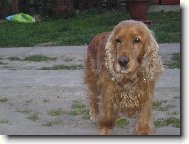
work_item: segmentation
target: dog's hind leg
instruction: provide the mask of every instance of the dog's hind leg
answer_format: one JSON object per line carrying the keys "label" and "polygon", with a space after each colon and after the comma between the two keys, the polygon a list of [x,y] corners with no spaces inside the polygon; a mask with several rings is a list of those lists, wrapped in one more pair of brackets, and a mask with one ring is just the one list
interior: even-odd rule
{"label": "dog's hind leg", "polygon": [[90,113],[89,111],[90,119],[94,122],[96,122],[96,117],[98,113],[98,101],[97,94],[91,91],[90,90],[88,96],[89,94],[90,103]]}
{"label": "dog's hind leg", "polygon": [[98,101],[99,89],[97,84],[98,74],[97,74],[95,69],[94,62],[89,58],[91,57],[88,57],[86,65],[85,74],[85,81],[87,85],[88,89],[88,95],[90,106],[90,119],[94,122],[95,122],[96,116],[98,112]]}

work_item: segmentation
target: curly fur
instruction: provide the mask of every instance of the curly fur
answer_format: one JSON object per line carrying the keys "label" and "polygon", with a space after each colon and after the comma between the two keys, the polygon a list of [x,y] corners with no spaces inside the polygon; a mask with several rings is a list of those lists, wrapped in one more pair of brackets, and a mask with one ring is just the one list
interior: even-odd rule
{"label": "curly fur", "polygon": [[[96,122],[99,130],[99,134],[111,134],[118,112],[121,112],[129,116],[137,115],[138,119],[135,134],[153,134],[152,122],[151,117],[151,112],[152,98],[156,81],[160,76],[163,70],[162,64],[158,54],[159,48],[157,43],[152,33],[145,24],[135,21],[131,20],[121,22],[116,26],[111,33],[103,33],[96,36],[90,43],[88,47],[87,59],[85,73],[85,81],[88,87],[88,93],[90,100],[90,111],[91,119]],[[130,58],[130,60],[127,68],[121,68],[117,61],[118,61],[118,57],[123,55]],[[135,44],[132,39],[136,37],[140,37],[141,41]],[[116,38],[121,38],[121,44],[116,42]]]}

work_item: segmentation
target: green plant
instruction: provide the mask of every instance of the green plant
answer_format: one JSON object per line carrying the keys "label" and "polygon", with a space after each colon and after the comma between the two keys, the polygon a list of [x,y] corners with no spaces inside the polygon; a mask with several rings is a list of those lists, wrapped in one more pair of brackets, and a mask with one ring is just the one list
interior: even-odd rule
{"label": "green plant", "polygon": [[180,56],[180,53],[172,53],[174,54],[170,54],[172,55],[171,58],[171,62],[170,62],[167,64],[166,64],[169,68],[174,69],[175,68],[180,69],[181,65],[180,67],[181,63]]}
{"label": "green plant", "polygon": [[170,117],[170,118],[163,119],[159,119],[154,122],[156,123],[154,123],[156,127],[168,126],[172,126],[178,128],[180,128],[180,119],[174,117]]}
{"label": "green plant", "polygon": [[50,101],[49,99],[44,99],[43,102],[46,103]]}
{"label": "green plant", "polygon": [[9,100],[5,97],[0,97],[0,102],[7,102]]}
{"label": "green plant", "polygon": [[0,65],[6,65],[8,64],[0,61]]}
{"label": "green plant", "polygon": [[[40,23],[29,24],[17,23],[9,23],[5,22],[0,24],[0,47],[7,47],[34,46],[43,43],[47,43],[49,42],[58,45],[82,45],[89,44],[90,40],[97,34],[103,32],[112,30],[114,26],[120,22],[129,18],[129,14],[125,14],[125,11],[121,11],[102,9],[91,9],[89,10],[81,11],[79,15],[72,17],[68,19],[44,18]],[[180,42],[181,15],[180,12],[160,12],[156,13],[148,13],[147,19],[151,20],[153,23],[150,27],[151,30],[153,30],[157,39],[158,43],[170,43],[174,42],[175,43]]]}
{"label": "green plant", "polygon": [[0,124],[7,124],[8,122],[8,120],[2,119],[4,120],[0,120]]}
{"label": "green plant", "polygon": [[54,116],[62,115],[64,112],[62,108],[56,108],[58,109],[54,109],[48,112],[49,115]]}
{"label": "green plant", "polygon": [[39,119],[39,117],[37,113],[32,112],[27,118],[33,121],[35,121]]}
{"label": "green plant", "polygon": [[22,109],[18,109],[14,112],[19,112],[24,114],[28,114],[32,112],[32,110],[26,107],[27,108]]}
{"label": "green plant", "polygon": [[7,59],[11,60],[12,61],[22,61],[22,59],[18,57],[8,57]]}
{"label": "green plant", "polygon": [[83,117],[81,118],[86,119],[90,119],[89,110],[90,109],[85,109],[87,110],[83,111]]}
{"label": "green plant", "polygon": [[87,114],[88,116],[89,110],[86,109],[86,105],[83,104],[79,101],[73,101],[72,106],[72,110],[68,113],[71,115],[77,115],[84,114],[84,117],[88,117]]}
{"label": "green plant", "polygon": [[124,126],[128,125],[129,122],[125,119],[123,118],[116,120],[116,125],[120,127],[126,127]]}
{"label": "green plant", "polygon": [[178,112],[174,111],[170,112],[167,113],[167,114],[172,116],[177,115],[178,115]]}
{"label": "green plant", "polygon": [[33,99],[29,99],[29,100],[24,101],[28,104],[33,103]]}
{"label": "green plant", "polygon": [[31,56],[26,57],[22,60],[29,61],[39,62],[44,61],[54,60],[58,59],[54,57],[49,57],[42,55],[33,55]]}
{"label": "green plant", "polygon": [[46,121],[43,125],[42,123],[42,126],[50,126],[59,125],[63,125],[64,124],[62,120],[54,120],[50,121]]}
{"label": "green plant", "polygon": [[83,65],[54,65],[56,66],[48,67],[43,67],[39,69],[41,70],[76,70],[83,69]]}

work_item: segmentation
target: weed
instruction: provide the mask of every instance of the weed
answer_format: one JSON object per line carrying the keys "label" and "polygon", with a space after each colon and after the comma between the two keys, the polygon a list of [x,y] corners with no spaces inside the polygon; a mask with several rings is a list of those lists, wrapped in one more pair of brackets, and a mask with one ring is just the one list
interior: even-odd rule
{"label": "weed", "polygon": [[4,97],[0,97],[0,102],[7,102],[8,100],[8,99]]}
{"label": "weed", "polygon": [[17,109],[16,112],[25,113],[23,114],[28,114],[32,112],[32,110],[28,108],[23,108],[25,109]]}
{"label": "weed", "polygon": [[84,119],[89,119],[90,118],[89,114],[89,110],[85,107],[87,106],[83,104],[79,101],[73,101],[72,105],[72,109],[69,113],[70,115],[74,115],[73,116],[82,114]]}
{"label": "weed", "polygon": [[43,102],[46,103],[50,101],[49,99],[44,99]]}
{"label": "weed", "polygon": [[52,67],[43,67],[39,70],[76,70],[83,69],[83,65],[56,65]]}
{"label": "weed", "polygon": [[33,121],[35,121],[39,119],[39,117],[37,113],[32,112],[27,118]]}
{"label": "weed", "polygon": [[168,111],[168,108],[166,107],[161,107],[157,110],[160,111]]}
{"label": "weed", "polygon": [[72,111],[69,113],[72,115],[78,115],[83,113],[87,110],[85,108],[87,107],[79,101],[73,101],[72,107]]}
{"label": "weed", "polygon": [[124,126],[128,125],[129,122],[125,119],[123,118],[119,118],[121,119],[116,120],[116,125],[120,127],[126,127]]}
{"label": "weed", "polygon": [[65,113],[62,108],[59,108],[52,110],[47,113],[52,116],[56,116],[61,115]]}
{"label": "weed", "polygon": [[64,124],[63,121],[59,120],[53,120],[51,121],[47,121],[41,126],[50,126],[59,125],[63,125]]}
{"label": "weed", "polygon": [[158,111],[167,111],[171,108],[176,107],[173,105],[168,105],[170,104],[163,106],[161,106],[165,103],[167,103],[167,101],[162,101],[164,100],[161,101],[157,101],[153,102],[153,109],[157,110]]}
{"label": "weed", "polygon": [[171,59],[172,60],[168,63],[164,65],[166,65],[171,69],[178,68],[176,69],[180,69],[181,65],[180,67],[181,63],[180,58],[180,53],[173,53]]}
{"label": "weed", "polygon": [[178,115],[178,112],[174,111],[170,112],[167,113],[167,114],[172,116],[173,115]]}
{"label": "weed", "polygon": [[0,124],[5,124],[9,123],[8,120],[3,119],[5,120],[0,120]]}
{"label": "weed", "polygon": [[29,100],[24,101],[28,104],[33,103],[33,99],[31,99]]}
{"label": "weed", "polygon": [[87,108],[84,112],[83,110],[83,117],[81,118],[86,119],[90,119],[89,110]]}
{"label": "weed", "polygon": [[49,57],[42,55],[34,55],[26,57],[22,60],[27,61],[31,61],[38,62],[45,61],[54,60],[58,59],[54,57]]}
{"label": "weed", "polygon": [[9,63],[5,63],[0,61],[0,65],[7,65]]}
{"label": "weed", "polygon": [[18,57],[8,57],[7,59],[11,60],[12,61],[22,61],[22,59]]}
{"label": "weed", "polygon": [[162,105],[162,101],[156,101],[154,102],[153,103],[153,108],[155,109],[159,109]]}
{"label": "weed", "polygon": [[65,62],[69,62],[74,60],[71,58],[65,58],[63,59]]}
{"label": "weed", "polygon": [[154,122],[156,123],[154,123],[156,127],[171,126],[178,128],[180,128],[180,119],[174,117],[170,117],[170,118],[163,119],[159,119]]}

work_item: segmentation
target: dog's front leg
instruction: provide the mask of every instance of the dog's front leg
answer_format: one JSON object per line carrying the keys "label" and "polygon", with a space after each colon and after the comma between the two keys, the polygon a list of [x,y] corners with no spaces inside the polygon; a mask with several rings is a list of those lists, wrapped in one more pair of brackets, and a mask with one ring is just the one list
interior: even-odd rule
{"label": "dog's front leg", "polygon": [[99,111],[97,119],[97,125],[99,130],[99,134],[102,135],[110,135],[112,134],[112,130],[115,124],[115,119],[116,121],[115,115],[113,111],[112,95],[112,91],[108,88],[106,88],[102,93],[99,107]]}
{"label": "dog's front leg", "polygon": [[145,87],[145,96],[147,96],[147,99],[142,108],[139,115],[136,126],[135,133],[137,135],[152,135],[154,134],[154,130],[152,120],[152,102],[154,90],[154,81],[150,81],[143,84],[145,85],[144,89]]}

